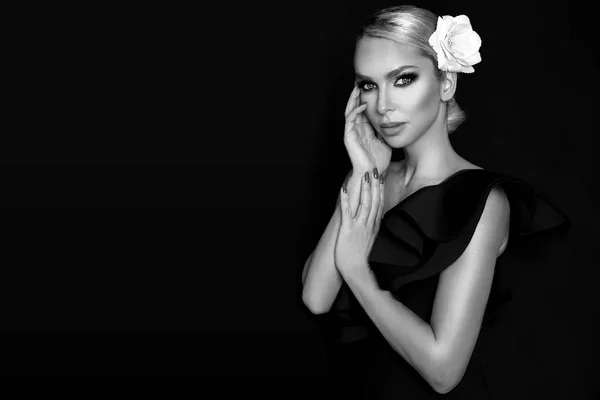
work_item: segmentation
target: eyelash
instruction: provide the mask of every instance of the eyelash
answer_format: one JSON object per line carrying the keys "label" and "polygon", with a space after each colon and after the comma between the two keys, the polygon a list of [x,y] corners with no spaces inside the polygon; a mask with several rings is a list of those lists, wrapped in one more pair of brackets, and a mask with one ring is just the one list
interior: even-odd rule
{"label": "eyelash", "polygon": [[[415,81],[418,76],[416,73],[408,73],[406,74],[400,75],[396,81],[397,82],[400,80],[408,79],[409,83],[401,85],[397,85],[400,87],[405,87],[409,85],[413,82]],[[361,91],[366,92],[372,91],[370,90],[372,89],[364,89],[364,85],[368,84],[372,84],[372,82],[366,81],[361,81],[357,84]]]}

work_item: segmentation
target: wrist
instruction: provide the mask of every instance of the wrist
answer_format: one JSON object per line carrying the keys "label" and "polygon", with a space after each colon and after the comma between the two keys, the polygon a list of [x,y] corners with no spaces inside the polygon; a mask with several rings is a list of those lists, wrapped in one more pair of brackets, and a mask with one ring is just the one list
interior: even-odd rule
{"label": "wrist", "polygon": [[363,177],[367,171],[371,176],[373,173],[373,167],[372,167],[368,169],[353,169],[352,174],[352,176],[357,177]]}
{"label": "wrist", "polygon": [[[364,178],[365,173],[368,172],[370,177],[374,177],[374,168],[370,168],[369,170],[354,170],[352,171],[351,178],[360,179]],[[379,176],[383,175],[387,177],[387,169],[383,170],[379,170],[379,168],[377,169],[378,175]]]}
{"label": "wrist", "polygon": [[373,274],[368,262],[365,262],[358,266],[351,268],[344,269],[341,274],[346,282],[351,285],[358,285],[360,286],[373,284],[376,281]]}
{"label": "wrist", "polygon": [[[373,172],[374,168],[376,168],[376,166],[371,166],[367,168],[360,168],[358,169],[353,167],[352,172],[352,174],[359,175],[364,175],[365,172],[369,172],[371,175]],[[377,168],[378,173],[384,173],[387,171],[388,167],[382,170],[378,167]]]}

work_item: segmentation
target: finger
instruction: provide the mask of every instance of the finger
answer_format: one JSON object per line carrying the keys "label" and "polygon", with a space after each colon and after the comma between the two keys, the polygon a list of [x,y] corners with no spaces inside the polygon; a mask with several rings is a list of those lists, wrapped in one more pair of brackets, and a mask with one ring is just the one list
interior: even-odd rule
{"label": "finger", "polygon": [[[357,121],[361,123],[366,123],[368,120],[365,113],[361,112],[361,114],[360,112],[357,118]],[[361,104],[361,105],[365,107],[365,111],[367,107],[367,103],[366,102]]]}
{"label": "finger", "polygon": [[346,106],[345,113],[345,117],[347,117],[350,112],[354,109],[356,105],[356,101],[358,97],[359,91],[358,87],[355,83],[353,90],[350,95]]}
{"label": "finger", "polygon": [[[364,123],[366,118],[365,119],[365,114],[361,112],[357,115],[356,122],[363,124]],[[364,105],[367,103],[363,104]]]}
{"label": "finger", "polygon": [[379,176],[375,176],[376,172],[376,168],[374,168],[370,176],[371,180],[371,194],[372,202],[370,212],[367,221],[367,226],[374,230],[375,226],[377,222],[377,216],[379,212],[380,206],[380,191]]}
{"label": "finger", "polygon": [[360,112],[356,120],[358,124],[359,124],[365,129],[363,129],[365,134],[369,136],[375,136],[375,129],[373,128],[371,123],[367,117],[364,112]]}
{"label": "finger", "polygon": [[379,225],[384,215],[385,195],[385,179],[382,173],[379,177],[380,197],[380,204],[379,208],[376,222],[379,227]]}
{"label": "finger", "polygon": [[351,214],[348,197],[346,186],[345,182],[342,186],[340,197],[340,202],[342,218],[342,225],[346,226],[351,218]]}
{"label": "finger", "polygon": [[372,200],[371,187],[369,176],[369,172],[366,172],[362,180],[361,201],[360,209],[356,221],[357,223],[366,224],[370,212]]}
{"label": "finger", "polygon": [[369,130],[364,124],[357,121],[358,122],[354,123],[355,128],[359,135],[359,137],[363,139],[364,140],[368,139],[370,137]]}
{"label": "finger", "polygon": [[356,119],[359,114],[360,113],[366,109],[366,104],[367,106],[366,102],[365,104],[359,106],[354,109],[347,117],[347,122],[349,122],[353,123]]}
{"label": "finger", "polygon": [[352,91],[349,96],[345,110],[345,115],[347,118],[347,116],[355,106],[357,97],[358,89],[357,85],[355,84]]}
{"label": "finger", "polygon": [[360,190],[356,191],[354,191],[354,197],[352,201],[356,203],[358,208],[356,210],[353,214],[351,209],[350,214],[351,215],[352,221],[356,221],[357,218],[360,213],[363,206],[362,205],[362,193],[364,185],[364,179],[360,178]]}

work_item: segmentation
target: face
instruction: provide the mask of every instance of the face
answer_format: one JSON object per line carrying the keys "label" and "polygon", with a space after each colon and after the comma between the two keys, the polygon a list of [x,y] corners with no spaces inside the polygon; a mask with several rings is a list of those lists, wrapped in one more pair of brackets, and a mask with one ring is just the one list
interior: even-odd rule
{"label": "face", "polygon": [[[388,142],[411,141],[429,130],[438,118],[441,102],[441,84],[434,73],[437,69],[429,58],[423,56],[413,47],[386,39],[364,37],[356,45],[354,63],[357,83],[360,90],[361,103],[367,102],[366,115],[377,132]],[[380,124],[403,122],[399,127],[386,128]]]}

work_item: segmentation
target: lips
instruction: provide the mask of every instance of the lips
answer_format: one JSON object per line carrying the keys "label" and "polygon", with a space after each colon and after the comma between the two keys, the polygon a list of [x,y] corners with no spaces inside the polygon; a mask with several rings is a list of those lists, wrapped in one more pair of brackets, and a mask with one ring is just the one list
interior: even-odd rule
{"label": "lips", "polygon": [[388,123],[384,123],[380,124],[380,127],[383,128],[393,128],[397,127],[405,122],[386,122]]}
{"label": "lips", "polygon": [[380,124],[381,131],[386,135],[388,136],[396,134],[403,130],[403,129],[406,124],[405,122],[396,122],[394,123],[386,123]]}

